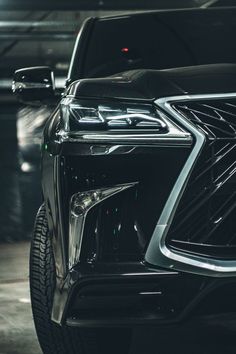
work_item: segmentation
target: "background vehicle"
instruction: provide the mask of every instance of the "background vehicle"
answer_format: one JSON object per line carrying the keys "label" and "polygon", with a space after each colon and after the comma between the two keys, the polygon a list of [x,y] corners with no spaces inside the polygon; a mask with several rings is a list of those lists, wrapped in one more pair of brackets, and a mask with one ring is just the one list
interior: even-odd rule
{"label": "background vehicle", "polygon": [[[179,323],[197,311],[197,315],[209,315],[224,319],[235,310],[235,205],[235,144],[236,70],[235,61],[236,48],[230,39],[235,25],[234,10],[211,10],[156,12],[88,20],[80,33],[73,55],[67,81],[67,88],[60,103],[47,122],[42,143],[42,178],[44,202],[37,216],[31,251],[31,292],[34,318],[40,343],[45,353],[66,353],[104,351],[100,346],[107,343],[103,335],[108,333],[95,328],[106,327],[123,328],[111,330],[110,335],[121,343],[125,348],[112,347],[112,352],[128,350],[130,332],[122,327],[152,324],[163,326]],[[13,85],[14,91],[24,100],[51,100],[54,93],[53,75],[48,67],[21,69],[16,72]],[[92,334],[95,341],[87,340]]]}

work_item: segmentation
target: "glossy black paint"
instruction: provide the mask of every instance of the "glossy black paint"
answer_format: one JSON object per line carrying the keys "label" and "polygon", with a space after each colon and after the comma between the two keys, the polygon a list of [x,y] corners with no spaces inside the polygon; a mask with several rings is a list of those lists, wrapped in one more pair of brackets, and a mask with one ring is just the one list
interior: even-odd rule
{"label": "glossy black paint", "polygon": [[155,325],[160,327],[186,323],[190,319],[202,319],[203,323],[207,316],[220,319],[230,314],[234,318],[236,309],[234,299],[236,287],[235,279],[219,280],[193,275],[183,274],[175,272],[146,268],[141,264],[121,264],[119,270],[115,264],[93,266],[89,265],[75,268],[73,278],[81,278],[72,287],[72,294],[67,322],[69,326],[91,327],[108,326]]}
{"label": "glossy black paint", "polygon": [[222,92],[235,92],[236,80],[236,64],[216,64],[214,65],[205,65],[163,70],[138,70],[125,72],[120,74],[105,78],[89,79],[81,80],[72,84],[67,91],[67,95],[75,97],[91,97],[108,98],[124,100],[154,100],[158,98],[163,97],[192,94],[212,94]]}
{"label": "glossy black paint", "polygon": [[49,67],[34,67],[30,68],[26,68],[18,70],[15,72],[12,85],[13,93],[17,95],[20,100],[23,101],[44,100],[44,99],[48,100],[52,99],[55,93],[55,86],[54,77],[53,73]]}
{"label": "glossy black paint", "polygon": [[[54,238],[54,251],[57,273],[58,285],[56,290],[53,311],[53,319],[57,322],[61,323],[65,321],[74,305],[72,298],[77,285],[81,282],[80,276],[75,286],[71,278],[71,274],[68,268],[68,222],[69,202],[72,194],[105,186],[138,181],[138,187],[136,191],[127,193],[127,197],[117,197],[106,203],[100,208],[95,209],[88,219],[85,228],[80,265],[75,269],[82,269],[83,264],[93,264],[92,269],[97,264],[101,264],[100,269],[106,266],[106,262],[114,264],[119,273],[123,262],[142,261],[155,224],[181,167],[189,154],[191,149],[184,147],[178,149],[150,146],[133,146],[136,153],[132,153],[132,148],[128,152],[124,149],[115,155],[107,155],[105,149],[98,149],[99,145],[93,144],[85,150],[82,144],[59,142],[56,135],[60,122],[59,112],[57,109],[45,129],[43,148],[43,184],[44,196],[48,209],[48,217],[51,232]],[[68,320],[69,325],[97,325],[102,321],[100,314],[94,321],[86,316],[81,320]],[[117,250],[113,249],[115,244],[111,243],[113,230],[117,229],[117,223],[121,224],[124,232]],[[217,66],[209,69],[210,73],[214,72],[216,77],[224,72],[226,77],[235,70],[235,66],[223,67]],[[93,240],[98,219],[103,231],[104,239],[99,238],[97,246]],[[138,220],[143,229],[141,233],[144,237],[142,247],[137,232],[132,231],[135,224],[133,220]],[[114,219],[113,214],[115,209],[123,210],[127,208],[123,218]],[[114,314],[113,325],[124,325],[128,317],[120,319]],[[87,151],[93,151],[94,148],[99,150],[98,154],[92,155],[82,152]],[[141,316],[136,323],[146,323],[149,317],[145,318]],[[104,243],[103,252],[98,251],[97,247],[101,247],[102,242]],[[199,68],[200,72],[206,72],[207,68]],[[190,77],[194,69],[188,70]],[[110,216],[105,222],[107,211]],[[149,92],[147,88],[147,99],[149,101]],[[77,309],[73,317],[77,318]],[[100,323],[106,324],[110,319]],[[128,212],[130,218],[125,218]],[[86,80],[81,84],[90,82]],[[114,84],[112,82],[110,93]],[[153,81],[157,78],[154,74]],[[157,316],[155,323],[159,321]],[[118,87],[121,93],[122,88]],[[91,83],[95,81],[91,78]]]}
{"label": "glossy black paint", "polygon": [[93,28],[94,23],[95,19],[91,17],[86,20],[82,26],[77,38],[72,56],[71,61],[70,67],[68,73],[66,84],[67,87],[78,78],[83,78],[85,77],[83,69],[85,62],[85,57],[87,50],[88,45]]}
{"label": "glossy black paint", "polygon": [[[191,150],[191,146],[181,146],[177,149],[172,147],[156,147],[154,142],[150,145],[130,145],[117,150],[115,154],[107,154],[107,149],[97,144],[82,144],[58,142],[56,133],[59,123],[59,113],[57,109],[47,124],[44,135],[42,167],[43,187],[44,198],[47,206],[50,231],[54,239],[54,253],[57,275],[57,285],[53,310],[53,319],[58,322],[64,321],[71,297],[72,291],[68,265],[69,233],[69,203],[73,194],[89,190],[98,189],[106,186],[119,185],[132,182],[138,182],[137,188],[124,192],[120,196],[114,197],[94,209],[88,217],[85,226],[81,257],[81,264],[94,263],[117,263],[118,271],[123,262],[137,261],[141,262],[144,258],[145,251],[163,206],[183,165]],[[101,234],[94,244],[95,231],[98,224]],[[145,212],[151,207],[151,212]],[[95,152],[89,154],[85,151]]]}
{"label": "glossy black paint", "polygon": [[[95,208],[89,217],[85,226],[84,246],[81,256],[81,261],[89,261],[96,253],[96,260],[105,262],[118,261],[142,261],[145,251],[165,202],[182,167],[189,153],[189,148],[178,149],[147,147],[139,148],[135,155],[132,151],[133,147],[128,154],[107,155],[83,156],[65,156],[62,173],[64,177],[63,194],[64,206],[69,207],[69,201],[72,195],[79,191],[98,189],[104,186],[120,185],[127,183],[138,182],[137,186],[130,189],[102,203],[102,205]],[[93,244],[98,223],[100,231],[99,244]],[[145,210],[149,210],[148,215]]]}
{"label": "glossy black paint", "polygon": [[[235,278],[217,279],[158,268],[144,262],[144,256],[155,225],[177,177],[191,151],[191,146],[170,147],[167,143],[160,147],[155,142],[144,144],[121,143],[116,154],[107,153],[114,143],[79,143],[60,140],[58,133],[61,127],[61,114],[58,106],[46,124],[42,147],[42,180],[44,200],[46,204],[50,235],[53,239],[53,245],[57,279],[52,314],[52,319],[60,324],[66,323],[72,326],[116,326],[136,324],[150,324],[165,325],[182,321],[197,311],[202,314],[216,314],[218,297],[215,292],[226,287],[235,292]],[[90,33],[94,25],[93,20],[89,20],[83,30],[74,53],[68,80],[69,86],[64,95],[70,98],[110,99],[115,101],[152,102],[157,98],[193,94],[235,92],[236,82],[236,65],[216,64],[164,70],[134,70],[103,78],[94,78],[75,81],[77,60],[84,61]],[[69,217],[71,196],[77,193],[131,182],[136,182],[135,187],[99,204],[88,215],[84,230],[81,257],[73,267],[69,268]],[[235,310],[232,293],[222,291],[222,312]],[[106,310],[108,296],[110,300],[109,307],[113,317]],[[82,58],[78,59],[78,48],[82,48]],[[199,16],[204,12],[196,12],[194,16]]]}

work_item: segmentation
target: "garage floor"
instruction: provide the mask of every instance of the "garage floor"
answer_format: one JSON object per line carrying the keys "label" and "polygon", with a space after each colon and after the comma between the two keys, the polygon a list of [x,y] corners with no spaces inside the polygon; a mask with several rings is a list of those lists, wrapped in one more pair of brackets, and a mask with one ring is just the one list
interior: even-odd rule
{"label": "garage floor", "polygon": [[[16,243],[5,243],[0,245],[0,350],[0,354],[40,354],[41,351],[38,345],[31,314],[30,303],[28,279],[28,268],[29,246],[29,242],[20,242]],[[172,353],[183,354],[236,354],[236,324],[234,316],[225,317],[225,323],[218,322],[210,318],[206,321],[197,321],[189,323],[173,328],[162,330],[158,328],[139,328],[135,330],[132,344],[130,354],[168,354]]]}
{"label": "garage floor", "polygon": [[29,244],[25,242],[19,242],[21,243],[9,244],[1,244],[0,249],[0,324],[0,354],[39,354],[41,351],[37,342],[36,336],[32,319],[30,305],[28,278],[28,264]]}

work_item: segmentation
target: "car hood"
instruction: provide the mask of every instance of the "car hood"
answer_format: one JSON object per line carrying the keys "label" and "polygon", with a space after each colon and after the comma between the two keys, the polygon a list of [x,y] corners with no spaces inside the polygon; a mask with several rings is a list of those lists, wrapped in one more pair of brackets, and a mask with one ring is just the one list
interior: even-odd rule
{"label": "car hood", "polygon": [[99,78],[84,79],[73,82],[67,90],[67,95],[82,98],[88,97],[103,98],[145,100],[152,100],[163,97],[183,95],[202,94],[211,94],[236,92],[236,64],[214,64],[212,65],[203,65],[162,70],[136,70],[120,73],[109,77]]}

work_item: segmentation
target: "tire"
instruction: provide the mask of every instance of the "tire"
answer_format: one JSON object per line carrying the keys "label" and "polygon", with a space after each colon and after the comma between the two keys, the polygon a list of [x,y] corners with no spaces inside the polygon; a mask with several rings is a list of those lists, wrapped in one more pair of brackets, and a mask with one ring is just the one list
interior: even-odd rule
{"label": "tire", "polygon": [[[30,290],[33,316],[38,339],[42,350],[44,354],[94,354],[117,353],[128,354],[131,338],[131,330],[123,329],[80,329],[63,326],[62,327],[51,321],[51,312],[54,289],[55,281],[55,267],[51,239],[49,236],[45,206],[42,205],[36,217],[35,225],[31,243],[30,260]],[[122,343],[120,348],[117,347],[117,343]]]}

